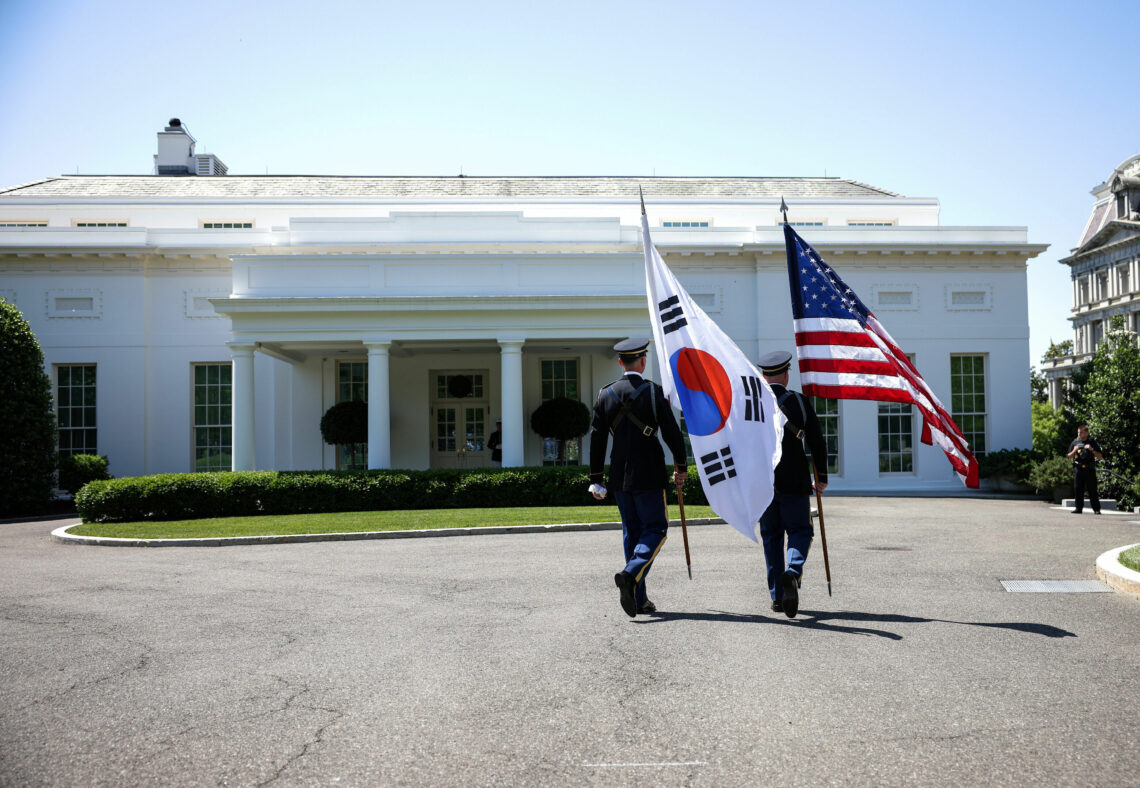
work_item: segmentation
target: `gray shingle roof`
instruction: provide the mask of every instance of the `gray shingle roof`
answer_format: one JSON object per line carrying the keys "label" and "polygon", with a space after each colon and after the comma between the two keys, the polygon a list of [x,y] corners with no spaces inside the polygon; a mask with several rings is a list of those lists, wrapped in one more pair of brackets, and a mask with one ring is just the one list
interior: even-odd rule
{"label": "gray shingle roof", "polygon": [[108,197],[178,199],[218,199],[359,198],[363,199],[502,198],[636,198],[640,184],[647,198],[718,199],[781,198],[838,198],[897,197],[901,195],[851,180],[821,177],[736,177],[714,178],[684,177],[579,177],[575,176],[511,177],[489,177],[257,176],[172,177],[168,176],[58,176],[0,190],[0,197],[57,198]]}

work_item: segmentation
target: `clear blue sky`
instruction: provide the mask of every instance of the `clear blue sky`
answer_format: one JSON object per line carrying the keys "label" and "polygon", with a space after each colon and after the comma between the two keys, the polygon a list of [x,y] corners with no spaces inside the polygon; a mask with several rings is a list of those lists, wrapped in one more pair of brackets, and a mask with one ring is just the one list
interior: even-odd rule
{"label": "clear blue sky", "polygon": [[199,141],[198,151],[218,154],[233,173],[484,175],[833,175],[863,181],[909,196],[940,198],[943,225],[1027,225],[1030,241],[1052,246],[1029,265],[1031,357],[1036,363],[1050,341],[1071,338],[1069,269],[1056,263],[1075,245],[1093,204],[1088,191],[1140,148],[1134,32],[1140,29],[1140,2],[1067,2],[601,2],[294,2],[0,0],[0,185],[10,185],[60,173],[150,174],[156,133],[169,117],[180,117]]}

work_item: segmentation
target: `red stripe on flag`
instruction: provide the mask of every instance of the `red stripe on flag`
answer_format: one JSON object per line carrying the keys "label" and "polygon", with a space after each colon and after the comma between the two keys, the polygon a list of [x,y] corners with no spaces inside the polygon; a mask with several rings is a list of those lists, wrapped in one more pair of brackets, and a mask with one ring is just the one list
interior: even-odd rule
{"label": "red stripe on flag", "polygon": [[815,345],[844,345],[862,347],[876,347],[874,340],[864,332],[812,331],[796,332],[796,346]]}
{"label": "red stripe on flag", "polygon": [[821,358],[799,359],[799,368],[801,372],[825,372],[855,374],[867,374],[889,376],[897,376],[896,370],[891,363],[883,361],[871,361],[859,359]]}

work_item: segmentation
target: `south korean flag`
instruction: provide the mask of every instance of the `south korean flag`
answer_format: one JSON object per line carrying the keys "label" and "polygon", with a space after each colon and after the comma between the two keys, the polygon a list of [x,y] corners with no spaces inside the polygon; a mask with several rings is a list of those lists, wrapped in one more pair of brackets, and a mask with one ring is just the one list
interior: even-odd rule
{"label": "south korean flag", "polygon": [[733,527],[755,542],[758,520],[772,500],[774,471],[781,455],[781,443],[785,419],[776,402],[772,390],[745,355],[690,297],[672,274],[651,241],[647,216],[643,213],[642,222],[648,301],[664,391],[672,406],[681,408],[699,470],[703,489],[713,510]]}

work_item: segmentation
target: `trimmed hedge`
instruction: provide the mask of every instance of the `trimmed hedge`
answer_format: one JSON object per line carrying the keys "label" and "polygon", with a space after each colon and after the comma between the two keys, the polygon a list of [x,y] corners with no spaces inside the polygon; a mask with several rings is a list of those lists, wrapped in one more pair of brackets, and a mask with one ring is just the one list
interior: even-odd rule
{"label": "trimmed hedge", "polygon": [[[281,514],[410,509],[575,506],[597,503],[589,493],[588,469],[584,466],[424,471],[398,470],[358,471],[264,471],[168,474],[90,482],[75,495],[75,504],[84,522],[119,522]],[[707,504],[694,466],[690,468],[684,491],[686,504]],[[670,486],[669,502],[676,503],[676,491]],[[614,503],[611,495],[600,505]]]}

